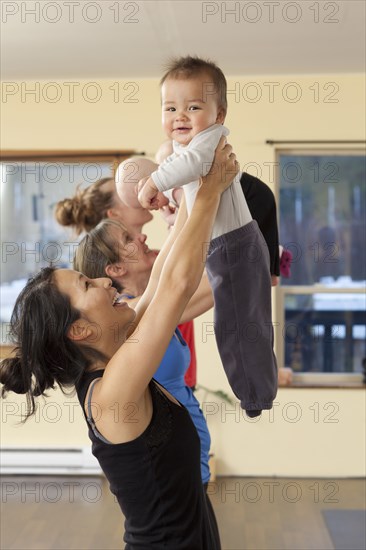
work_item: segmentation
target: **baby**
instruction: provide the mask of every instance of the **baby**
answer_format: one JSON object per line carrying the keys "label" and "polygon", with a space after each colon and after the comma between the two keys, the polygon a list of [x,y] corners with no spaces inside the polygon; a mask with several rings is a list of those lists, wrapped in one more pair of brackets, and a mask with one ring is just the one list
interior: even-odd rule
{"label": "baby", "polygon": [[[277,372],[276,361],[273,351],[273,335],[271,315],[271,284],[268,249],[256,222],[252,218],[237,176],[232,185],[223,193],[214,226],[207,261],[207,271],[215,298],[215,334],[222,362],[232,388],[249,416],[256,416],[264,409],[271,408],[277,389]],[[145,208],[154,209],[161,207],[161,193],[175,187],[183,186],[188,212],[192,209],[199,183],[198,179],[207,174],[211,166],[218,143],[223,135],[228,135],[228,131],[223,125],[227,110],[226,91],[226,80],[222,72],[215,64],[196,58],[188,57],[175,60],[161,80],[162,110],[163,126],[169,139],[173,140],[174,153],[163,162],[158,169],[139,183],[139,201]]]}
{"label": "baby", "polygon": [[[195,58],[182,58],[177,65],[172,67],[162,78],[162,109],[163,127],[168,137],[173,141],[174,153],[168,157],[150,177],[145,178],[140,182],[139,200],[142,206],[149,209],[155,209],[161,206],[158,193],[185,185],[184,189],[188,213],[192,209],[198,187],[197,179],[207,174],[213,161],[215,150],[222,135],[228,135],[228,130],[222,125],[225,119],[227,106],[226,93],[226,80],[221,70],[214,65]],[[232,186],[223,194],[212,234],[212,239],[253,221],[241,189],[238,175]]]}

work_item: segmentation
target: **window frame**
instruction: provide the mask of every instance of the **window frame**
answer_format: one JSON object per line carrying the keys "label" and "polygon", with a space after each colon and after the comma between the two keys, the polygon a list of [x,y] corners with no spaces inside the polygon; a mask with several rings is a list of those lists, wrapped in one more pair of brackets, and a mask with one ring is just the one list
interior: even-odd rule
{"label": "window frame", "polygon": [[46,162],[54,161],[54,163],[64,161],[73,162],[77,161],[84,162],[94,161],[95,162],[101,162],[112,161],[112,166],[117,167],[123,160],[132,156],[144,156],[146,153],[139,153],[132,149],[119,151],[111,150],[40,150],[36,151],[28,150],[0,150],[0,162],[14,161],[15,162],[27,162],[31,161]]}
{"label": "window frame", "polygon": [[[285,325],[285,300],[287,295],[301,294],[306,295],[325,293],[336,294],[356,294],[365,295],[365,287],[356,288],[342,287],[334,288],[322,285],[281,285],[280,281],[275,290],[275,310],[276,320],[274,324],[275,341],[277,361],[279,366],[285,366],[285,348],[282,330]],[[280,228],[280,183],[281,179],[280,170],[280,155],[292,156],[322,155],[327,156],[347,155],[352,156],[365,156],[366,152],[364,148],[353,145],[340,144],[326,147],[322,146],[318,147],[302,145],[301,147],[287,146],[275,147],[274,151],[275,157],[275,187],[274,192],[278,208],[277,209],[278,223]],[[362,373],[338,373],[294,372],[292,387],[307,388],[329,387],[348,388],[359,388],[364,385]],[[287,244],[281,242],[280,236],[280,244]]]}

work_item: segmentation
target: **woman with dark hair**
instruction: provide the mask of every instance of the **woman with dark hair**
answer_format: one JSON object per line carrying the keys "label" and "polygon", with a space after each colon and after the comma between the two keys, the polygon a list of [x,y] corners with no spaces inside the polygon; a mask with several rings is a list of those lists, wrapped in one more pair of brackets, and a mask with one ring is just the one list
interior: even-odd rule
{"label": "woman with dark hair", "polygon": [[199,438],[186,409],[152,378],[159,365],[182,314],[200,282],[204,266],[202,259],[202,244],[209,241],[221,194],[229,185],[238,169],[238,164],[230,146],[221,139],[213,161],[222,168],[203,178],[192,213],[188,218],[183,204],[174,229],[167,240],[154,265],[148,285],[135,310],[131,309],[112,286],[109,278],[89,279],[77,271],[47,269],[30,281],[17,300],[12,319],[12,333],[16,342],[15,357],[4,360],[1,365],[0,380],[4,385],[2,394],[11,391],[26,393],[31,405],[30,414],[34,409],[34,398],[58,382],[62,386],[76,385],[78,396],[88,422],[93,451],[106,475],[126,518],[124,539],[127,549],[216,550],[221,546],[212,525],[212,515],[201,483]]}
{"label": "woman with dark hair", "polygon": [[[136,307],[148,284],[153,266],[157,256],[156,252],[149,249],[146,243],[146,235],[141,234],[131,235],[123,225],[116,221],[107,219],[103,221],[96,227],[84,236],[75,252],[73,268],[91,278],[110,276],[114,286],[131,307]],[[202,481],[206,488],[210,479],[209,456],[211,440],[206,421],[191,388],[185,382],[185,375],[190,363],[190,351],[178,328],[173,335],[161,363],[153,377],[161,384],[178,400],[186,407],[191,416],[200,438],[201,470]],[[181,321],[188,321],[200,315],[213,307],[213,298],[207,275],[204,275],[198,288],[186,309]]]}

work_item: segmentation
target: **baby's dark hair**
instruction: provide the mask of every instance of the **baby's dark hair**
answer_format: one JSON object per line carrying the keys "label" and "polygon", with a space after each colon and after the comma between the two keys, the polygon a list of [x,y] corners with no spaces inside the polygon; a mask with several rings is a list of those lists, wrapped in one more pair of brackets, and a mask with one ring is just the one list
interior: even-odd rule
{"label": "baby's dark hair", "polygon": [[34,277],[28,280],[27,284],[18,297],[15,304],[10,323],[10,336],[14,344],[14,355],[1,361],[0,366],[0,381],[3,385],[0,396],[4,397],[10,391],[20,394],[26,394],[28,409],[25,420],[35,412],[36,406],[35,397],[45,394],[46,390],[55,387],[56,382],[65,394],[65,388],[74,386],[80,379],[86,369],[96,357],[100,358],[100,354],[87,347],[82,348],[68,338],[68,330],[73,322],[80,318],[80,313],[72,307],[69,298],[61,293],[54,282],[54,268],[45,268]]}
{"label": "baby's dark hair", "polygon": [[168,63],[166,67],[166,71],[160,81],[160,87],[169,78],[177,79],[184,78],[192,78],[200,76],[207,75],[213,83],[219,99],[219,106],[223,108],[226,113],[227,107],[227,84],[226,79],[221,69],[213,62],[209,60],[202,59],[196,56],[185,56],[187,57],[172,58]]}
{"label": "baby's dark hair", "polygon": [[55,209],[55,216],[58,223],[64,226],[72,226],[75,230],[77,236],[83,231],[89,231],[93,228],[103,219],[107,217],[107,211],[114,206],[114,197],[113,192],[103,190],[104,185],[113,178],[102,178],[84,189],[78,188],[74,196],[70,198],[65,198],[57,203]]}

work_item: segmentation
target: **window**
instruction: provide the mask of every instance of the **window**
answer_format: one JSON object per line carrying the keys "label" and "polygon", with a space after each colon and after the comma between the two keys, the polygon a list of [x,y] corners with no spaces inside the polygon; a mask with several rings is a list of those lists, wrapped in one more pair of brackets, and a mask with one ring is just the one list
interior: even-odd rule
{"label": "window", "polygon": [[115,169],[119,162],[132,153],[128,151],[124,154],[83,154],[43,156],[24,155],[6,158],[4,154],[0,164],[1,224],[2,257],[1,268],[0,318],[2,330],[1,344],[7,344],[10,317],[17,297],[29,277],[36,273],[41,268],[53,264],[62,267],[70,267],[77,242],[73,232],[59,225],[54,218],[54,206],[59,200],[73,196],[78,185],[84,188],[104,177],[113,177]]}
{"label": "window", "polygon": [[366,354],[365,301],[366,263],[365,237],[366,233],[365,214],[365,155],[360,151],[339,150],[333,151],[291,151],[278,151],[280,243],[292,252],[291,276],[287,279],[282,278],[278,293],[280,323],[277,332],[277,346],[280,363],[293,368],[295,372],[310,373],[361,373]]}

